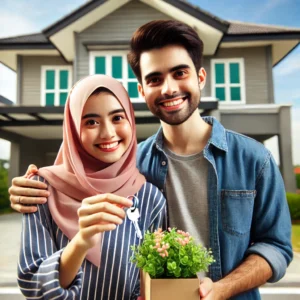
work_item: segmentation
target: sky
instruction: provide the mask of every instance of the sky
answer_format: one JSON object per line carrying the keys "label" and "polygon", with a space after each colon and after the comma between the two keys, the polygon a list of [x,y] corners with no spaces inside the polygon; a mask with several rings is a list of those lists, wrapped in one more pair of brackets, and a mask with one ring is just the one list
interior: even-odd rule
{"label": "sky", "polygon": [[[298,28],[300,29],[300,0],[226,0],[189,0],[190,3],[197,5],[201,8],[222,19],[230,21],[238,21],[261,24],[277,25]],[[49,1],[37,0],[0,0],[0,38],[39,32],[55,22],[62,17],[86,2],[85,0],[53,0]],[[273,69],[274,90],[275,102],[279,104],[288,103],[293,104],[292,113],[292,128],[293,160],[294,164],[300,164],[300,46],[299,46]],[[15,73],[5,67],[0,62],[0,94],[13,101],[16,99],[16,77]],[[0,139],[0,158],[9,159],[9,143]],[[272,152],[278,163],[277,137],[266,142],[266,145]]]}

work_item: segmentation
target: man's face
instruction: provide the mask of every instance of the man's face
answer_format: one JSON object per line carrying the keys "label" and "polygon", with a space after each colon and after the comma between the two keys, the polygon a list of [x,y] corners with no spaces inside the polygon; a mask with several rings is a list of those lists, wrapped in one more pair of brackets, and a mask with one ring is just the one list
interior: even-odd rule
{"label": "man's face", "polygon": [[139,91],[145,99],[150,111],[164,122],[171,125],[178,125],[186,121],[198,107],[200,99],[200,91],[205,85],[206,72],[202,67],[197,75],[196,71],[192,60],[184,47],[177,45],[170,45],[165,47],[148,51],[142,53],[140,59],[140,64],[142,80],[142,85],[139,85]]}

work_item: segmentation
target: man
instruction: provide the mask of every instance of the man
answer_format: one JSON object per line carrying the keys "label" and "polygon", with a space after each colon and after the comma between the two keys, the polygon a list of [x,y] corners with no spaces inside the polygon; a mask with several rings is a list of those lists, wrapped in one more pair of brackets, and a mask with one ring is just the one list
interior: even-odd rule
{"label": "man", "polygon": [[[206,277],[200,284],[200,293],[201,299],[246,299],[260,299],[257,287],[268,281],[273,282],[279,280],[284,274],[292,258],[292,252],[290,240],[291,226],[283,182],[279,171],[269,151],[261,144],[247,137],[225,129],[218,121],[212,118],[201,119],[198,109],[201,91],[205,87],[206,73],[201,64],[203,45],[196,32],[190,27],[177,21],[153,21],[142,26],[133,35],[128,60],[139,81],[139,92],[144,97],[151,112],[161,119],[161,129],[154,135],[139,145],[137,166],[148,180],[160,188],[167,195],[170,226],[175,226],[190,233],[206,246],[211,248],[216,261],[211,267],[208,274],[212,281]],[[13,180],[13,185],[10,189],[12,206],[16,210],[23,212],[35,209],[22,206],[20,203],[40,203],[46,200],[47,192],[21,187],[46,188],[38,183],[19,177]]]}

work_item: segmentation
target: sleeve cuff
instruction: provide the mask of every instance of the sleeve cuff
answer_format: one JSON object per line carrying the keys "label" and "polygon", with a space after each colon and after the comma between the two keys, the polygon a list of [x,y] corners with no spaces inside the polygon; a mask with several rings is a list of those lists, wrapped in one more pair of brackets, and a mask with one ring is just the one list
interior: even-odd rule
{"label": "sleeve cuff", "polygon": [[272,246],[270,244],[264,243],[254,243],[246,252],[246,256],[247,256],[251,254],[256,254],[263,257],[269,264],[271,267],[273,272],[272,277],[267,281],[271,283],[279,281],[285,274],[287,266],[287,263],[283,255]]}

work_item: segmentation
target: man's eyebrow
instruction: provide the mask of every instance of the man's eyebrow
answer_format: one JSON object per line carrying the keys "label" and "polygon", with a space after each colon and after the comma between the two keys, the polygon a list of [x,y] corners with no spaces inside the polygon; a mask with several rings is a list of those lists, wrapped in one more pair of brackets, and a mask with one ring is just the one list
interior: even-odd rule
{"label": "man's eyebrow", "polygon": [[174,67],[173,66],[170,70],[169,68],[169,72],[173,72],[180,69],[190,69],[190,66],[186,64],[180,64],[182,65],[178,65]]}
{"label": "man's eyebrow", "polygon": [[[169,72],[173,72],[180,69],[190,69],[190,66],[186,64],[182,64],[175,66],[170,69],[169,68]],[[158,76],[162,75],[162,73],[157,71],[153,71],[155,72],[152,72],[146,75],[144,78],[145,81],[152,77]]]}
{"label": "man's eyebrow", "polygon": [[[101,115],[93,113],[91,113],[84,115],[82,118],[82,120],[88,118],[93,118],[91,117],[101,118]],[[108,115],[112,115],[118,113],[122,113],[120,112],[124,113],[125,111],[122,107],[121,109],[117,109],[112,111],[108,113]]]}

